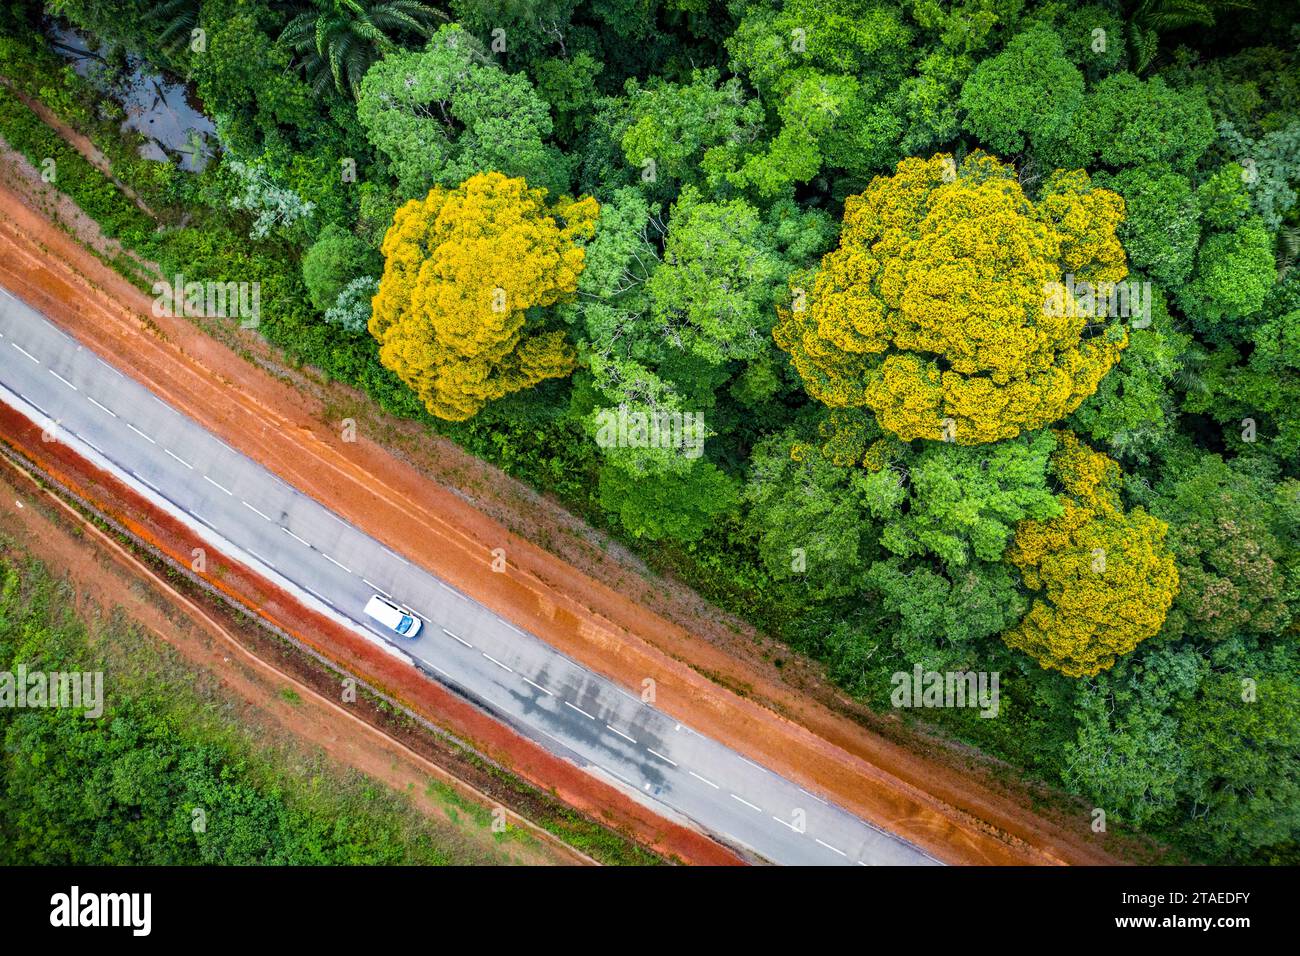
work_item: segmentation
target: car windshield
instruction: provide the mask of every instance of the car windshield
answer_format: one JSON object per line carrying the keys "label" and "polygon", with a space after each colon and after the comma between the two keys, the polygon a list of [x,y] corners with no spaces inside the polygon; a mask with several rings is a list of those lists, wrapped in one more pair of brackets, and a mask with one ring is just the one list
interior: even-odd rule
{"label": "car windshield", "polygon": [[396,630],[399,633],[403,634],[407,633],[413,623],[413,618],[408,615],[404,615]]}

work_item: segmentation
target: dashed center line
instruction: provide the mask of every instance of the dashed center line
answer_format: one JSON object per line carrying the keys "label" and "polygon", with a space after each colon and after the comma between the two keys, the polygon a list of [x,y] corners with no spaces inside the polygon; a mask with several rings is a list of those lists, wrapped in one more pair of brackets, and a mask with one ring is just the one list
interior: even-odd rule
{"label": "dashed center line", "polygon": [[135,426],[128,422],[127,427],[139,435],[147,440],[152,444],[156,444],[155,440]]}
{"label": "dashed center line", "polygon": [[647,751],[656,757],[674,767],[678,767],[678,764],[664,755],[648,747]]}
{"label": "dashed center line", "polygon": [[267,521],[273,520],[267,515],[246,501],[241,499],[241,503]]}
{"label": "dashed center line", "polygon": [[565,705],[590,719],[595,720],[595,717],[573,704],[565,700]]}
{"label": "dashed center line", "polygon": [[444,634],[451,637],[466,647],[472,647],[472,644],[471,644],[452,632],[445,628],[441,628]]}
{"label": "dashed center line", "polygon": [[326,560],[340,568],[350,575],[354,572],[350,569],[327,554],[322,551],[322,555]]}
{"label": "dashed center line", "polygon": [[552,692],[528,678],[521,675],[522,679],[529,684],[549,696],[554,696]]}
{"label": "dashed center line", "polygon": [[843,857],[847,858],[847,854],[843,851],[826,843],[819,838],[815,838],[815,842]]}
{"label": "dashed center line", "polygon": [[58,373],[52,369],[47,369],[47,371],[61,382],[74,391],[79,391],[76,386]]}
{"label": "dashed center line", "polygon": [[635,744],[637,741],[632,737],[609,724],[606,724],[607,729],[614,733]]}
{"label": "dashed center line", "polygon": [[363,577],[362,581],[374,590],[386,596],[389,596],[387,592],[374,583]]}
{"label": "dashed center line", "polygon": [[[675,768],[679,764],[656,750],[638,744],[637,739],[613,725],[605,723],[606,729],[643,749],[657,759]],[[299,543],[316,551],[313,545],[247,501],[240,499],[242,504],[264,520],[273,523]],[[339,610],[333,602],[312,588],[305,585],[299,585],[301,589],[326,606]],[[115,419],[120,418],[112,409],[88,394],[82,393],[85,398],[99,410]],[[561,696],[522,674],[518,674],[526,683],[547,696]],[[766,811],[736,793],[728,792],[731,798],[760,814]],[[847,852],[820,839],[814,839],[817,844],[847,860]],[[600,719],[571,702],[561,698],[565,706],[594,721]],[[160,489],[141,475],[128,469],[131,476],[161,496]],[[508,665],[485,652],[480,652],[486,659],[511,674],[517,673]],[[267,567],[275,570],[275,564],[251,549],[245,549],[246,553]],[[350,575],[356,575],[354,571],[321,550],[322,557]],[[159,445],[157,441],[132,423],[123,421],[131,430],[152,444]],[[693,771],[688,771],[691,776],[714,789],[722,790],[720,785]],[[47,371],[72,390],[79,391],[78,387],[48,366]],[[472,644],[446,628],[440,628],[444,633],[467,648],[474,648]],[[167,454],[190,470],[196,470],[193,465],[169,449],[164,447]],[[803,833],[803,829],[773,814],[772,819],[798,833]],[[435,581],[440,586],[465,601],[466,596],[445,582]],[[16,343],[10,343],[37,365],[43,364],[39,359]],[[205,474],[203,479],[233,497],[231,490]],[[450,673],[430,662],[426,662],[433,670],[450,679],[454,679]],[[81,442],[102,455],[103,451],[89,439],[81,438]],[[411,562],[389,548],[385,548],[391,556],[410,566]],[[371,581],[362,577],[365,584],[381,594],[388,593]],[[607,772],[621,780],[633,783],[617,771],[602,767]],[[97,360],[115,375],[122,377],[122,373],[105,362]],[[741,756],[744,762],[754,768],[773,772]],[[199,521],[211,526],[211,522],[191,511],[189,515]],[[823,797],[801,791],[821,803],[828,803]],[[506,621],[509,627],[521,634],[529,633]],[[697,733],[679,724],[674,729]],[[330,517],[343,523],[336,515],[326,512]],[[166,408],[171,409],[154,396],[151,396]],[[603,747],[611,747],[606,737]],[[866,865],[859,860],[857,865]]]}
{"label": "dashed center line", "polygon": [[209,476],[205,474],[203,479],[227,494],[233,496],[233,492],[213,479]]}
{"label": "dashed center line", "polygon": [[731,793],[730,796],[737,801],[757,812],[762,812],[761,808],[753,804],[734,793]]}
{"label": "dashed center line", "polygon": [[113,411],[102,404],[92,397],[88,395],[86,395],[87,400],[101,410],[108,414],[113,418],[117,418],[117,415]]}
{"label": "dashed center line", "polygon": [[719,785],[701,776],[693,771],[687,771],[690,775],[707,784],[715,789],[720,789]]}

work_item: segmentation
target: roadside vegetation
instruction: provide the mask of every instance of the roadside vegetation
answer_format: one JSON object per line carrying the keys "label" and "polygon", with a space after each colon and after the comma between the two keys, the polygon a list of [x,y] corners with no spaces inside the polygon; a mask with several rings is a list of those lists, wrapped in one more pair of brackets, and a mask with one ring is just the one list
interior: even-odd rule
{"label": "roadside vegetation", "polygon": [[917,715],[1095,806],[1109,820],[1160,837],[1201,861],[1296,863],[1300,820],[1300,427],[1300,25],[1286,0],[1086,3],[1031,0],[679,0],[312,4],[297,0],[54,0],[51,11],[104,44],[110,76],[129,72],[127,54],[190,85],[219,134],[203,173],[139,159],[100,89],[74,74],[48,42],[39,4],[9,0],[0,9],[0,76],[89,136],[161,220],[161,229],[1,88],[0,135],[37,165],[55,157],[59,187],[166,277],[261,283],[260,333],[294,359],[365,390],[388,413],[415,419],[562,501],[715,601],[821,663],[846,693],[885,710],[899,672],[997,672],[1002,695],[996,718],[969,708],[928,708]]}
{"label": "roadside vegetation", "polygon": [[[16,560],[10,550],[0,561],[0,674],[66,672],[102,674],[102,714],[90,718],[83,709],[5,706],[0,718],[0,863],[86,865],[297,864],[463,864],[508,862],[515,833],[508,831],[494,839],[468,839],[463,828],[489,830],[489,813],[447,788],[436,793],[450,821],[434,822],[383,785],[307,751],[282,734],[245,721],[234,694],[180,659],[167,645],[117,611],[95,608],[81,600],[70,582],[56,579],[38,560]],[[457,812],[473,808],[475,815],[460,819]]]}

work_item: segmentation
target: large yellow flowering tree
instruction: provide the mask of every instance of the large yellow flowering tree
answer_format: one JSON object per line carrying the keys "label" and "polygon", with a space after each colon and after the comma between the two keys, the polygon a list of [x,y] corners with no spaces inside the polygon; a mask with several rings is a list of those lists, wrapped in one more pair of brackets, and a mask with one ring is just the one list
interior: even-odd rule
{"label": "large yellow flowering tree", "polygon": [[546,190],[529,188],[524,180],[493,172],[474,175],[455,189],[433,188],[424,199],[411,200],[398,210],[381,246],[385,263],[368,329],[380,344],[380,360],[416,392],[433,415],[456,422],[472,417],[489,401],[572,372],[576,356],[561,332],[532,329],[527,309],[549,305],[575,293],[585,254],[577,239],[593,235],[599,208],[592,198],[546,203]]}
{"label": "large yellow flowering tree", "polygon": [[1059,499],[1064,513],[1047,521],[1021,521],[1006,557],[1021,573],[1024,584],[1035,596],[1029,611],[1017,626],[1002,635],[1006,643],[1033,656],[1042,666],[1072,677],[1091,676],[1114,665],[1116,660],[1159,631],[1180,585],[1173,555],[1165,544],[1166,524],[1139,508],[1124,513],[1119,498],[1120,471],[1114,460],[1089,448],[1069,432],[1059,431],[1057,449],[1051,459],[1052,470],[1065,492]]}
{"label": "large yellow flowering tree", "polygon": [[1012,169],[985,154],[974,153],[958,166],[948,155],[901,161],[892,177],[877,177],[864,192],[847,200],[840,246],[825,256],[817,272],[791,280],[791,306],[781,311],[774,333],[777,344],[789,353],[811,396],[834,408],[872,408],[882,427],[903,439],[944,439],[970,445],[1004,439],[1047,425],[1076,409],[1117,361],[1128,335],[1118,324],[1105,328],[1071,296],[1052,296],[1048,290],[1070,278],[1102,288],[1127,276],[1126,258],[1114,231],[1125,215],[1122,197],[1091,185],[1086,172],[1058,173],[1048,180],[1037,203],[1027,198]]}

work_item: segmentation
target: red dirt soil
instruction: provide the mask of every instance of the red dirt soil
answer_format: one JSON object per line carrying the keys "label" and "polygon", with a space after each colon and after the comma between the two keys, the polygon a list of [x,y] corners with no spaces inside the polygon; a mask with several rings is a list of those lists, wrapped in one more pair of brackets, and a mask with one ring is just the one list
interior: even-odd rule
{"label": "red dirt soil", "polygon": [[188,660],[198,680],[216,679],[223,694],[237,700],[238,723],[263,742],[291,739],[322,751],[333,765],[350,767],[406,796],[417,810],[438,822],[449,840],[478,844],[484,859],[515,863],[581,865],[594,862],[508,808],[504,808],[511,825],[533,834],[533,842],[500,844],[486,828],[459,828],[444,799],[432,797],[427,788],[430,778],[444,782],[468,800],[490,811],[500,803],[359,716],[355,705],[345,707],[313,686],[258,656],[245,645],[249,623],[233,624],[228,613],[210,613],[49,489],[40,489],[31,475],[0,458],[0,529],[9,539],[16,554],[37,557],[58,577],[75,577],[78,615],[91,624],[106,614],[120,610]]}
{"label": "red dirt soil", "polygon": [[198,535],[111,475],[92,466],[63,443],[43,441],[40,427],[6,405],[0,405],[0,433],[9,445],[62,488],[99,508],[147,545],[183,567],[189,566],[194,548],[203,547],[209,571],[200,576],[219,591],[346,670],[358,674],[429,721],[468,742],[474,749],[542,788],[552,791],[564,802],[614,828],[632,833],[657,852],[689,862],[717,865],[740,862],[734,854],[695,830],[662,820],[638,802],[518,734],[400,660],[382,652],[355,632],[316,612],[239,563],[220,553]]}
{"label": "red dirt soil", "polygon": [[[32,208],[19,192],[0,188],[0,282],[97,352],[232,445],[377,538],[403,552],[495,611],[596,671],[639,693],[644,678],[656,680],[659,708],[854,813],[910,840],[947,862],[981,864],[1105,864],[1118,862],[1088,831],[1083,810],[1066,825],[1025,809],[1024,790],[998,779],[986,763],[974,771],[950,750],[932,759],[904,748],[812,695],[784,684],[750,654],[738,655],[670,621],[502,527],[456,494],[364,436],[345,444],[329,408],[365,405],[349,388],[330,386],[330,403],[280,380],[185,320],[150,317],[152,301]],[[269,348],[252,333],[242,333],[239,349],[270,368],[279,364]],[[504,574],[489,570],[494,548],[504,548],[509,563]],[[357,638],[338,634],[341,649]]]}

